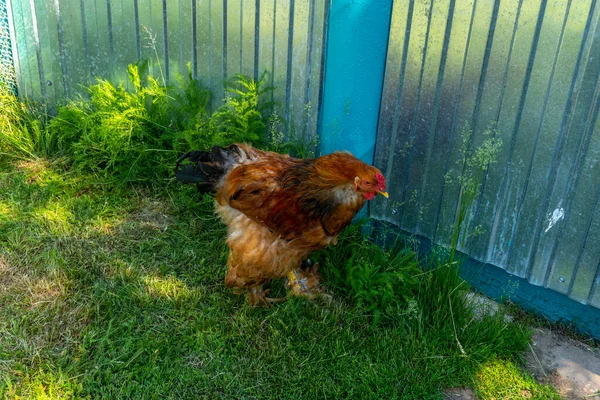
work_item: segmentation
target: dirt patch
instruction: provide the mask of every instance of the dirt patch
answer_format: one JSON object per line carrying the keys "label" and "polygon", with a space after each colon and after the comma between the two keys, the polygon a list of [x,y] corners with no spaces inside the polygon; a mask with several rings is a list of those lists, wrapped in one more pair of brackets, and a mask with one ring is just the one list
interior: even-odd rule
{"label": "dirt patch", "polygon": [[597,349],[592,348],[580,342],[539,327],[533,334],[530,350],[526,356],[526,367],[538,380],[550,383],[565,399],[600,399],[600,356]]}
{"label": "dirt patch", "polygon": [[172,222],[172,218],[171,216],[172,212],[169,206],[166,202],[157,200],[147,199],[143,199],[139,209],[136,212],[132,213],[130,218],[132,222],[140,223],[142,225],[155,229],[166,230]]}
{"label": "dirt patch", "polygon": [[55,276],[34,277],[29,275],[23,274],[10,269],[4,260],[0,259],[0,296],[7,296],[16,304],[18,304],[21,308],[30,310],[42,304],[53,303],[65,296],[66,292],[59,278]]}
{"label": "dirt patch", "polygon": [[4,258],[0,256],[0,291],[1,291],[7,287],[11,283],[13,279],[13,275],[10,270],[9,266],[7,262]]}
{"label": "dirt patch", "polygon": [[51,164],[49,161],[42,159],[33,159],[20,162],[17,164],[17,168],[23,171],[27,174],[27,183],[30,184],[37,182],[42,174],[49,168]]}
{"label": "dirt patch", "polygon": [[444,391],[443,395],[445,400],[476,400],[477,397],[473,390],[469,388],[451,388]]}

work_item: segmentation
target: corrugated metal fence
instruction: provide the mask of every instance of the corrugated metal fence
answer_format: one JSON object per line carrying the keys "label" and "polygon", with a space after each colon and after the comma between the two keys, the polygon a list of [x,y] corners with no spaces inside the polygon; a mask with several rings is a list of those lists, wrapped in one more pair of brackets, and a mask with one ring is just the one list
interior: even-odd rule
{"label": "corrugated metal fence", "polygon": [[496,162],[482,174],[480,194],[470,208],[468,227],[470,233],[458,247],[477,260],[498,266],[537,285],[545,285],[578,301],[600,307],[599,273],[600,249],[600,123],[598,119],[600,84],[600,28],[598,24],[600,5],[596,0],[412,0],[394,2],[376,152],[376,165],[386,172],[390,182],[390,200],[381,200],[371,209],[374,216],[398,225],[408,232],[423,235],[439,243],[449,244],[462,185],[447,178],[461,173],[461,134],[470,129],[474,132],[466,148],[477,149],[489,136],[501,139],[503,143]]}
{"label": "corrugated metal fence", "polygon": [[224,81],[238,73],[258,78],[264,70],[268,71],[270,83],[276,87],[273,98],[279,115],[295,123],[296,135],[316,132],[318,106],[321,92],[325,22],[328,9],[328,1],[324,0],[157,0],[9,0],[18,57],[17,73],[19,88],[24,96],[56,104],[81,92],[80,84],[87,85],[97,77],[128,85],[127,65],[141,59],[153,60],[154,75],[163,74],[168,82],[178,74],[187,75],[187,63],[191,64],[193,75],[201,80],[213,92],[213,108],[222,103]]}

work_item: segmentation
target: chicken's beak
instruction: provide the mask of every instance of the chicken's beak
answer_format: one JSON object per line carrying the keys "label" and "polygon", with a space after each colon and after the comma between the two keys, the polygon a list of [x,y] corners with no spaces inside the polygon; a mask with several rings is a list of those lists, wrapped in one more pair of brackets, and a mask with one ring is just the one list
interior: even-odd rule
{"label": "chicken's beak", "polygon": [[378,194],[380,194],[387,198],[389,198],[389,197],[388,193],[383,191],[379,191]]}

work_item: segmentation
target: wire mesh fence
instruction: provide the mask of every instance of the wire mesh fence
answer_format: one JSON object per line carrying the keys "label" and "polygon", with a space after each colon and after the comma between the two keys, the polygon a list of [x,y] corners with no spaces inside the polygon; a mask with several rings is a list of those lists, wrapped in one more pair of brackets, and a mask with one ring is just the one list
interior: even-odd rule
{"label": "wire mesh fence", "polygon": [[16,90],[15,72],[13,64],[12,52],[10,35],[8,14],[6,4],[6,0],[0,0],[0,84],[6,85],[13,90]]}

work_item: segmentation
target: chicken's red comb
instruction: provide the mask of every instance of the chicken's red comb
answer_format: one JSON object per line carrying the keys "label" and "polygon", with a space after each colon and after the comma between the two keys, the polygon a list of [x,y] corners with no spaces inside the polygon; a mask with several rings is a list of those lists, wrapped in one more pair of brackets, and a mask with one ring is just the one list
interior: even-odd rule
{"label": "chicken's red comb", "polygon": [[380,188],[384,190],[385,190],[386,186],[386,180],[384,176],[380,173],[376,173],[374,177],[379,187]]}

